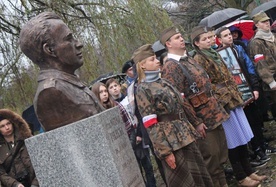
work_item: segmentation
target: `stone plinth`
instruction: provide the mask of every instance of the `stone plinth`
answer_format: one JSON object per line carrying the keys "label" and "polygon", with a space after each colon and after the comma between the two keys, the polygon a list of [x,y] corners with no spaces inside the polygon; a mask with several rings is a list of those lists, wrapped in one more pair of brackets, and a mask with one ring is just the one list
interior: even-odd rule
{"label": "stone plinth", "polygon": [[119,109],[116,107],[96,115],[51,131],[41,134],[35,136],[25,140],[28,151],[38,179],[41,187],[60,187],[64,186],[69,187],[139,187],[145,186],[136,160],[132,149],[120,115]]}

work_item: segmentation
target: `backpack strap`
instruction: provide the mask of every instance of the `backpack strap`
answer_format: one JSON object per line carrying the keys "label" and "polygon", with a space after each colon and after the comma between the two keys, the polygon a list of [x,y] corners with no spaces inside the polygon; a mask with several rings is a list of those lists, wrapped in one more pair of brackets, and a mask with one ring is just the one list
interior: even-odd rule
{"label": "backpack strap", "polygon": [[174,59],[170,59],[172,58],[168,59],[169,60],[177,64],[181,69],[184,75],[185,75],[190,86],[189,85],[190,90],[194,93],[198,93],[199,91],[199,90],[196,83],[192,77],[191,76],[186,67],[187,66],[185,66],[178,61]]}
{"label": "backpack strap", "polygon": [[6,173],[9,173],[11,169],[12,164],[17,154],[22,146],[23,146],[24,142],[23,140],[20,140],[17,145],[15,150],[12,155],[12,158],[8,167],[6,170]]}

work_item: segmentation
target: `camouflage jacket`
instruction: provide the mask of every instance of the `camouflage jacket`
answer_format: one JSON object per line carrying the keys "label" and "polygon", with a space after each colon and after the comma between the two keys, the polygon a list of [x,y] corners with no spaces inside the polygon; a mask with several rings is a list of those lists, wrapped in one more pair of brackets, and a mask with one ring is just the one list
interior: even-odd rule
{"label": "camouflage jacket", "polygon": [[[217,99],[228,112],[233,109],[239,106],[243,106],[242,94],[238,90],[238,88],[232,76],[227,67],[224,63],[222,57],[221,59],[221,63],[216,63],[213,59],[209,58],[197,53],[194,58],[198,63],[202,65],[205,70],[208,74],[212,83],[213,83],[213,89],[215,93],[215,96]],[[219,85],[224,85],[225,86],[221,86]]]}
{"label": "camouflage jacket", "polygon": [[[194,59],[188,57],[184,60],[180,59],[180,63],[185,66],[194,82],[196,82],[199,91],[204,91],[208,97],[209,101],[206,103],[198,107],[194,107],[197,117],[201,118],[206,126],[208,127],[208,130],[213,130],[223,122],[227,120],[229,116],[222,106],[218,103],[216,99],[212,93],[212,85],[210,81],[209,77],[205,71]],[[189,87],[190,87],[189,81],[188,81],[186,76],[181,69],[178,64],[171,59],[168,59],[164,65],[162,69],[162,78],[166,79],[182,93],[184,93],[185,97],[189,100],[194,94]]]}
{"label": "camouflage jacket", "polygon": [[[147,83],[148,82],[143,82],[138,85],[137,90],[136,97],[138,108],[143,118],[150,115],[155,114],[157,115],[157,123],[147,128],[147,131],[153,144],[154,149],[156,154],[158,158],[163,159],[174,151],[180,149],[185,146],[195,141],[195,140],[199,135],[192,125],[191,123],[198,124],[202,122],[197,119],[190,104],[184,99],[182,97],[179,92],[166,81],[161,79],[157,80],[158,81]],[[158,119],[165,115],[174,115],[183,112],[183,110],[185,115],[181,120],[179,119],[168,121],[158,121]]]}
{"label": "camouflage jacket", "polygon": [[[263,82],[267,84],[266,89],[270,89],[268,85],[270,83],[274,81],[274,77],[276,72],[276,35],[274,35],[275,37],[274,43],[263,40],[258,38],[254,38],[250,41],[249,46],[249,55],[252,61],[255,64],[258,75],[259,75]],[[265,56],[264,57],[264,58],[256,62],[254,59],[255,55],[259,55],[257,54]]]}

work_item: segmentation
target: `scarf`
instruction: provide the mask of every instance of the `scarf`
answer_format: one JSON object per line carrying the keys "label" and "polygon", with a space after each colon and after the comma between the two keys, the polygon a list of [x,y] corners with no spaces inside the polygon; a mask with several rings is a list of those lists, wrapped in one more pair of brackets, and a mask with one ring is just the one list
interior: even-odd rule
{"label": "scarf", "polygon": [[127,89],[127,95],[121,103],[125,108],[128,113],[131,120],[131,123],[135,126],[139,125],[138,124],[138,120],[135,114],[135,93],[134,95],[135,89],[135,79],[129,86]]}
{"label": "scarf", "polygon": [[208,57],[212,58],[212,60],[214,60],[217,64],[221,64],[222,63],[219,53],[214,50],[215,49],[209,48],[211,49],[202,49],[201,52]]}
{"label": "scarf", "polygon": [[132,78],[132,77],[127,76],[126,80],[127,80],[128,85],[130,85],[135,79],[135,77]]}
{"label": "scarf", "polygon": [[270,42],[274,42],[275,38],[272,32],[271,31],[267,31],[260,29],[259,28],[254,38],[257,38],[265,40]]}
{"label": "scarf", "polygon": [[158,80],[159,78],[160,80],[159,72],[160,74],[160,70],[156,70],[158,71],[145,71],[146,78],[145,79],[143,82],[154,82]]}

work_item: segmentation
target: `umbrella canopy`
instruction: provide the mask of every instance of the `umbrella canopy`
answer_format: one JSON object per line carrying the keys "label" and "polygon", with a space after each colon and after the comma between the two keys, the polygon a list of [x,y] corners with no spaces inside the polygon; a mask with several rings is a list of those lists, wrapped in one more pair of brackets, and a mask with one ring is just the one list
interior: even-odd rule
{"label": "umbrella canopy", "polygon": [[232,8],[228,8],[226,9],[225,9],[213,12],[212,14],[202,19],[199,24],[200,25],[211,27],[215,28],[216,29],[226,24],[236,20],[237,19],[242,16],[246,14],[247,14],[246,11],[238,9]]}
{"label": "umbrella canopy", "polygon": [[240,21],[235,21],[225,25],[227,27],[234,26],[241,30],[243,34],[242,38],[248,40],[249,40],[254,36],[254,32],[253,28],[254,22],[251,20],[238,20]]}
{"label": "umbrella canopy", "polygon": [[273,0],[262,4],[254,9],[252,11],[250,15],[252,17],[256,14],[260,12],[260,11],[264,11],[272,20],[272,21],[276,20],[276,0]]}
{"label": "umbrella canopy", "polygon": [[120,84],[122,84],[124,82],[126,74],[122,73],[115,74],[112,72],[109,73],[101,75],[96,79],[91,82],[89,87],[91,87],[94,83],[99,82],[101,82],[105,84],[108,79],[113,78],[117,79]]}
{"label": "umbrella canopy", "polygon": [[152,48],[158,58],[162,53],[166,52],[166,50],[164,46],[164,44],[163,46],[159,40],[155,42],[152,46]]}

